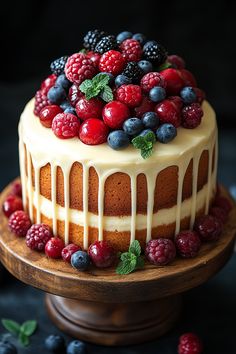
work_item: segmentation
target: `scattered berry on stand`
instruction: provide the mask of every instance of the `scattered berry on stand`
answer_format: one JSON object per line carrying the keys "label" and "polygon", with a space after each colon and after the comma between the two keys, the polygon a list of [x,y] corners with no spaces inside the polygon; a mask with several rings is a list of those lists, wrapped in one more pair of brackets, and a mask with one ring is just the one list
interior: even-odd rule
{"label": "scattered berry on stand", "polygon": [[216,197],[214,201],[213,206],[219,207],[225,210],[227,214],[231,211],[232,207],[232,204],[229,199],[223,196],[220,195]]}
{"label": "scattered berry on stand", "polygon": [[130,143],[129,136],[122,130],[115,130],[109,133],[107,141],[109,146],[113,149],[116,150],[120,150],[126,148]]}
{"label": "scattered berry on stand", "polygon": [[67,61],[68,57],[69,56],[64,56],[62,57],[61,57],[53,61],[50,66],[52,73],[56,75],[57,76],[61,75],[64,71],[65,65]]}
{"label": "scattered berry on stand", "polygon": [[79,132],[80,122],[76,116],[70,113],[58,113],[54,118],[52,122],[52,129],[54,133],[58,138],[63,139],[67,139],[72,138],[77,136],[78,138]]}
{"label": "scattered berry on stand", "polygon": [[63,111],[59,106],[55,105],[51,105],[44,107],[40,112],[39,116],[41,124],[46,127],[49,128],[51,128],[52,124],[52,122],[54,118],[57,114],[62,113]]}
{"label": "scattered berry on stand", "polygon": [[101,120],[96,118],[89,118],[82,123],[79,132],[79,137],[82,142],[87,145],[97,145],[105,143],[107,141],[107,137],[109,132],[108,126],[104,124],[105,123]]}
{"label": "scattered berry on stand", "polygon": [[49,335],[45,340],[45,345],[46,349],[53,353],[57,354],[58,353],[62,354],[65,349],[65,342],[64,338],[60,335],[56,335],[52,334],[53,335]]}
{"label": "scattered berry on stand", "polygon": [[215,217],[211,215],[206,215],[199,217],[195,222],[194,226],[194,230],[198,233],[202,241],[214,241],[218,240],[222,232],[223,225],[221,221]]}
{"label": "scattered berry on stand", "polygon": [[203,111],[199,103],[191,103],[193,104],[184,107],[182,111],[182,126],[185,128],[189,129],[193,129],[200,125],[203,115]]}
{"label": "scattered berry on stand", "polygon": [[214,206],[210,208],[209,214],[220,220],[223,224],[227,221],[228,215],[226,211],[222,208],[215,206]]}
{"label": "scattered berry on stand", "polygon": [[91,261],[89,256],[87,252],[83,251],[78,251],[74,253],[73,253],[71,257],[71,266],[80,271],[84,271],[88,269],[90,265]]}
{"label": "scattered berry on stand", "polygon": [[61,254],[63,249],[65,246],[63,240],[58,237],[53,237],[46,243],[45,248],[45,254],[50,258],[57,259],[61,258]]}
{"label": "scattered berry on stand", "polygon": [[201,339],[195,334],[193,333],[185,333],[179,338],[178,353],[179,354],[201,354],[203,351],[203,347]]}
{"label": "scattered berry on stand", "polygon": [[9,218],[8,224],[11,231],[18,236],[22,237],[26,236],[26,234],[28,230],[31,226],[31,222],[29,217],[27,213],[22,210],[17,210],[19,211],[15,211]]}
{"label": "scattered berry on stand", "polygon": [[174,260],[176,256],[176,249],[174,244],[172,240],[164,238],[159,238],[157,239],[153,239],[148,242],[146,246],[145,255],[149,262],[158,266],[163,266],[168,264]]}
{"label": "scattered berry on stand", "polygon": [[175,126],[169,123],[164,123],[157,129],[156,133],[157,141],[158,141],[164,144],[168,143],[174,139],[177,135],[177,130]]}
{"label": "scattered berry on stand", "polygon": [[10,217],[10,215],[14,212],[18,210],[23,210],[23,206],[22,199],[16,195],[9,195],[3,203],[2,208],[3,211],[6,217]]}
{"label": "scattered berry on stand", "polygon": [[12,194],[20,198],[22,198],[22,187],[21,183],[22,182],[17,181],[13,182],[11,189],[11,194]]}
{"label": "scattered berry on stand", "polygon": [[67,348],[67,352],[66,354],[88,354],[86,344],[78,340],[72,340],[74,341],[70,342]]}
{"label": "scattered berry on stand", "polygon": [[186,230],[185,231],[181,231],[175,238],[175,244],[177,251],[180,255],[181,257],[186,258],[191,258],[195,257],[198,253],[200,249],[201,245],[201,241],[199,236],[196,231]]}
{"label": "scattered berry on stand", "polygon": [[61,252],[62,258],[63,260],[70,263],[71,262],[71,258],[74,253],[78,251],[81,251],[81,247],[77,245],[73,244],[68,244],[67,246],[62,249],[62,254]]}
{"label": "scattered berry on stand", "polygon": [[53,237],[52,232],[49,226],[45,224],[33,224],[27,232],[26,237],[26,245],[33,250],[40,251],[44,251],[46,243]]}
{"label": "scattered berry on stand", "polygon": [[90,257],[92,262],[96,267],[100,268],[104,268],[112,266],[117,258],[117,255],[114,249],[108,242],[104,241],[96,241],[91,245],[89,246],[88,253]]}
{"label": "scattered berry on stand", "polygon": [[15,354],[19,353],[17,352],[17,348],[11,343],[7,341],[0,341],[0,354]]}

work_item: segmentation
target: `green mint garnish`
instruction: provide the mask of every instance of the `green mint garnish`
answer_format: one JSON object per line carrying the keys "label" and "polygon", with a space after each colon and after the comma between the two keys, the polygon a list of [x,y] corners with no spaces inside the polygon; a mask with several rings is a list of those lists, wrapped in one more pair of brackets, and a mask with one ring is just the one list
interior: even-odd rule
{"label": "green mint garnish", "polygon": [[5,329],[13,335],[16,336],[21,344],[26,347],[30,344],[29,337],[36,331],[37,325],[37,321],[33,320],[26,321],[22,324],[21,325],[15,321],[8,319],[2,319],[1,322]]}
{"label": "green mint garnish", "polygon": [[138,136],[132,139],[132,141],[131,141],[134,147],[141,150],[141,155],[143,159],[146,159],[152,155],[153,151],[153,146],[156,141],[155,134],[151,131],[146,134],[147,135],[142,136]]}
{"label": "green mint garnish", "polygon": [[171,67],[172,66],[171,63],[170,63],[167,61],[165,62],[161,65],[158,67],[158,70],[159,72],[166,69]]}
{"label": "green mint garnish", "polygon": [[82,48],[79,52],[80,53],[86,54],[86,49]]}
{"label": "green mint garnish", "polygon": [[85,80],[79,87],[81,91],[85,94],[86,99],[90,100],[90,99],[99,95],[105,102],[109,102],[113,100],[113,94],[111,89],[108,85],[110,79],[109,75],[108,75],[104,73],[97,74],[93,79],[89,80]]}
{"label": "green mint garnish", "polygon": [[130,246],[128,252],[122,253],[121,252],[120,259],[121,260],[116,269],[116,273],[120,275],[125,275],[130,273],[136,270],[144,267],[144,261],[142,257],[141,256],[141,249],[139,241],[135,240],[134,240]]}

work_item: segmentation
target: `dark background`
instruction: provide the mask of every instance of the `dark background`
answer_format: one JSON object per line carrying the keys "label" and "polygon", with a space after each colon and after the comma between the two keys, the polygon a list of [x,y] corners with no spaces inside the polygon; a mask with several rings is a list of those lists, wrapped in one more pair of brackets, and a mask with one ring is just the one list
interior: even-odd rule
{"label": "dark background", "polygon": [[[156,0],[130,1],[102,1],[22,0],[1,2],[0,16],[0,189],[19,174],[17,145],[18,141],[17,126],[20,114],[25,104],[35,93],[43,78],[49,74],[49,65],[52,60],[66,54],[71,54],[81,49],[83,36],[90,29],[99,28],[115,34],[125,30],[145,33],[148,38],[160,41],[168,50],[170,54],[179,54],[185,59],[188,69],[195,74],[199,86],[205,90],[208,99],[216,110],[218,120],[220,141],[219,170],[219,180],[235,192],[236,162],[236,149],[235,128],[236,110],[235,106],[236,52],[235,33],[236,1],[189,1]],[[112,353],[133,354],[150,353],[175,354],[178,335],[184,331],[197,330],[207,343],[205,353],[224,354],[236,354],[235,331],[236,303],[235,298],[236,291],[235,274],[236,255],[229,264],[215,279],[205,285],[186,294],[185,301],[186,305],[182,319],[176,329],[157,342],[120,350],[93,346],[89,346],[89,353],[98,353],[105,354]],[[38,334],[34,337],[32,346],[27,350],[21,349],[20,353],[43,353],[43,339],[45,335],[55,331],[42,308],[43,300],[42,293],[21,284],[7,275],[4,282],[0,287],[0,317],[8,317],[21,321],[33,316],[38,317],[40,328]]]}

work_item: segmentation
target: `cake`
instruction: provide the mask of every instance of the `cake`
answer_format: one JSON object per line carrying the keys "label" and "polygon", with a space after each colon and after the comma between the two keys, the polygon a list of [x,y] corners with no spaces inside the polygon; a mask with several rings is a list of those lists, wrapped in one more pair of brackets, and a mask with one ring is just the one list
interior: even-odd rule
{"label": "cake", "polygon": [[[65,244],[72,243],[79,245],[85,250],[96,240],[107,240],[117,251],[126,251],[134,240],[138,240],[143,248],[150,239],[163,237],[173,239],[180,231],[193,228],[196,217],[207,214],[216,192],[217,164],[217,127],[215,113],[211,106],[203,97],[202,91],[198,89],[193,75],[185,69],[182,59],[176,56],[168,56],[164,48],[155,41],[149,41],[143,46],[142,39],[136,40],[131,38],[108,36],[99,37],[98,32],[90,31],[85,38],[84,44],[85,50],[68,57],[62,57],[51,65],[53,73],[42,85],[35,98],[27,104],[21,116],[19,127],[19,148],[23,203],[33,223],[45,223],[51,227],[54,235],[63,239]],[[129,116],[118,118],[119,122],[114,127],[105,113],[114,101],[127,106]],[[100,120],[105,138],[94,143],[86,135],[90,128],[89,123],[96,123]],[[59,114],[61,121],[68,114],[76,133],[63,136],[60,126],[54,122]],[[90,117],[86,117],[86,110],[82,115],[79,101],[86,102],[93,99],[97,108]],[[43,116],[42,111],[53,105],[60,107],[57,114],[48,126],[43,120],[49,111]],[[154,112],[159,122],[158,127],[150,129],[142,117],[149,111]],[[112,133],[123,130],[128,140],[121,146],[115,146],[117,140],[112,140]],[[166,134],[157,129],[164,126],[174,128],[174,133],[169,140]],[[96,89],[93,79],[99,75],[103,81],[102,88],[95,93]],[[141,155],[137,146],[143,142],[149,147]],[[165,109],[169,104],[176,114],[165,116]],[[142,124],[142,128],[135,135],[128,131],[137,128],[138,124]],[[59,76],[64,80],[60,90],[58,80]],[[127,119],[136,117],[133,121],[125,126]],[[88,88],[94,96],[88,99]],[[157,142],[151,141],[153,136],[157,137]],[[145,136],[149,136],[150,141],[145,141]],[[85,80],[89,87],[83,86]],[[152,68],[147,69],[148,62]],[[140,77],[135,76],[139,70]],[[91,120],[86,126],[87,118]]]}

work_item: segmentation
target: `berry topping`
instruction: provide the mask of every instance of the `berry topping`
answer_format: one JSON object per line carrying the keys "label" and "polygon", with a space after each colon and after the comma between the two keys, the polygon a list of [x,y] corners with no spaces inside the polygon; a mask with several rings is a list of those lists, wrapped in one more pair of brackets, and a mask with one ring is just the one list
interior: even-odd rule
{"label": "berry topping", "polygon": [[85,98],[81,98],[76,104],[76,112],[78,116],[80,119],[85,120],[89,118],[102,118],[102,115],[103,103],[100,99],[96,98],[93,98],[88,100]]}
{"label": "berry topping", "polygon": [[144,127],[141,119],[137,118],[129,118],[124,122],[123,127],[124,132],[131,136],[133,136],[137,135],[142,131]]}
{"label": "berry topping", "polygon": [[124,69],[123,74],[124,75],[131,79],[134,84],[138,83],[143,75],[144,74],[142,70],[137,63],[133,61],[134,62],[128,62]]}
{"label": "berry topping", "polygon": [[104,53],[101,57],[99,64],[99,68],[101,72],[107,72],[112,74],[116,76],[117,75],[121,73],[124,68],[125,64],[125,61],[121,53],[117,51],[113,50],[109,50],[108,52]]}
{"label": "berry topping", "polygon": [[139,42],[141,45],[144,45],[146,41],[146,38],[144,34],[140,33],[137,33],[133,35],[132,38]]}
{"label": "berry topping", "polygon": [[45,224],[33,224],[27,232],[26,237],[26,245],[33,250],[40,251],[44,251],[46,243],[51,239],[53,235],[49,226]]}
{"label": "berry topping", "polygon": [[102,54],[110,50],[114,50],[117,49],[118,45],[118,44],[114,36],[113,35],[109,35],[102,38],[97,44],[94,51],[97,53]]}
{"label": "berry topping", "polygon": [[183,87],[186,86],[181,74],[180,71],[172,68],[169,68],[164,70],[160,73],[166,83],[166,90],[169,96],[170,95],[178,95]]}
{"label": "berry topping", "polygon": [[129,145],[130,141],[129,140],[129,136],[122,130],[113,130],[108,136],[107,142],[110,147],[115,150],[120,150],[125,148]]}
{"label": "berry topping", "polygon": [[182,99],[185,104],[190,104],[196,102],[197,98],[197,95],[194,89],[194,88],[188,86],[186,87],[185,87],[181,90],[180,95]]}
{"label": "berry topping", "polygon": [[153,71],[153,66],[151,62],[146,60],[142,60],[138,62],[138,65],[141,70],[142,70],[144,74],[146,74]]}
{"label": "berry topping", "polygon": [[179,71],[184,83],[184,86],[188,86],[195,87],[197,86],[197,83],[195,78],[191,72],[185,69],[180,69]]}
{"label": "berry topping", "polygon": [[140,60],[142,55],[142,48],[139,42],[140,41],[138,41],[134,39],[127,39],[123,41],[120,46],[120,49],[122,53],[124,58],[125,58],[126,62],[132,61],[136,62]]}
{"label": "berry topping", "polygon": [[22,210],[17,210],[19,211],[15,211],[10,217],[8,223],[10,230],[18,236],[22,236],[22,237],[26,236],[26,234],[28,230],[31,226],[31,222],[29,217],[27,213]]}
{"label": "berry topping", "polygon": [[9,195],[4,202],[2,206],[2,209],[6,217],[8,217],[14,212],[18,210],[23,210],[23,206],[21,198],[15,195]]}
{"label": "berry topping", "polygon": [[82,53],[76,53],[74,54],[68,58],[65,68],[65,73],[68,80],[78,85],[79,85],[86,79],[91,79],[96,73],[96,69],[93,62]]}
{"label": "berry topping", "polygon": [[122,31],[124,32],[119,33],[116,38],[117,42],[121,43],[126,40],[132,37],[133,34],[131,32],[127,31]]}
{"label": "berry topping", "polygon": [[17,353],[17,348],[11,343],[6,341],[5,339],[4,341],[0,341],[0,354],[17,354],[18,352]]}
{"label": "berry topping", "polygon": [[47,96],[47,93],[43,90],[38,90],[36,93],[35,97],[34,108],[34,114],[37,116],[39,116],[40,111],[46,106],[50,105],[50,102]]}
{"label": "berry topping", "polygon": [[109,131],[108,127],[106,126],[102,120],[95,118],[90,118],[85,121],[82,124],[79,131],[79,137],[82,142],[87,145],[97,145],[102,144],[106,142]]}
{"label": "berry topping", "polygon": [[113,101],[109,103],[104,106],[102,116],[103,114],[103,119],[106,125],[113,129],[118,129],[122,127],[123,123],[129,116],[130,115],[128,106],[121,102],[117,101]]}
{"label": "berry topping", "polygon": [[156,132],[156,136],[158,141],[165,144],[168,143],[175,138],[177,134],[177,130],[175,126],[169,123],[164,123],[166,124],[163,124],[158,128]]}
{"label": "berry topping", "polygon": [[63,102],[66,98],[66,93],[65,89],[61,86],[53,86],[53,87],[49,89],[47,96],[49,100],[52,104],[59,104]]}
{"label": "berry topping", "polygon": [[137,107],[134,108],[135,116],[140,118],[142,117],[144,113],[152,111],[154,111],[155,105],[155,103],[149,100],[147,97],[143,96],[141,104]]}
{"label": "berry topping", "polygon": [[177,55],[169,55],[167,59],[168,63],[170,63],[173,68],[178,69],[183,69],[185,68],[185,64],[184,59]]}
{"label": "berry topping", "polygon": [[166,96],[166,92],[164,88],[160,86],[156,86],[154,87],[150,90],[149,95],[150,100],[157,103],[158,102],[160,102],[164,100]]}
{"label": "berry topping", "polygon": [[96,67],[98,67],[101,56],[99,53],[96,53],[92,51],[91,51],[86,54],[87,58],[88,58],[93,62]]}
{"label": "berry topping", "polygon": [[181,122],[181,112],[179,108],[177,107],[173,101],[166,99],[160,103],[156,106],[155,110],[159,118],[161,123],[169,123],[175,126],[176,128],[180,126]]}
{"label": "berry topping", "polygon": [[63,88],[67,93],[69,89],[72,84],[71,83],[66,77],[65,74],[61,74],[60,77],[59,75],[56,81],[55,86],[59,86]]}
{"label": "berry topping", "polygon": [[139,106],[142,100],[142,94],[140,86],[131,84],[127,85],[123,85],[118,88],[116,92],[116,99],[121,102],[125,104],[130,107],[135,107]]}
{"label": "berry topping", "polygon": [[61,254],[63,249],[65,246],[63,240],[58,237],[53,237],[46,243],[45,250],[45,254],[50,258],[57,259],[61,258]]}
{"label": "berry topping", "polygon": [[49,335],[45,340],[45,345],[46,349],[53,353],[63,353],[65,349],[65,342],[64,338],[60,335]]}
{"label": "berry topping", "polygon": [[75,115],[68,113],[60,113],[55,116],[52,122],[52,129],[54,133],[58,138],[63,139],[74,138],[72,137],[78,136],[79,132],[80,123],[78,119]]}
{"label": "berry topping", "polygon": [[200,125],[202,117],[203,117],[203,111],[199,103],[193,103],[192,104],[183,108],[182,113],[182,126],[185,128],[189,129],[193,129]]}
{"label": "berry topping", "polygon": [[143,57],[147,60],[151,61],[153,63],[158,66],[164,63],[167,58],[167,53],[164,47],[160,44],[155,41],[149,41],[144,45],[143,50]]}
{"label": "berry topping", "polygon": [[231,211],[232,207],[232,205],[229,199],[223,196],[220,196],[220,195],[216,197],[213,204],[214,207],[219,207],[225,210],[227,214]]}
{"label": "berry topping", "polygon": [[159,239],[153,239],[148,242],[146,246],[145,255],[149,262],[154,264],[158,266],[162,266],[166,265],[174,260],[176,256],[176,249],[174,243],[169,239],[161,238],[157,238]]}
{"label": "berry topping", "polygon": [[115,80],[115,83],[116,87],[120,87],[122,85],[126,85],[131,84],[131,82],[132,80],[126,76],[122,74],[121,74],[117,76]]}
{"label": "berry topping", "polygon": [[222,208],[220,207],[214,206],[210,209],[209,214],[213,216],[217,219],[218,219],[224,224],[227,220],[228,215],[226,211]]}
{"label": "berry topping", "polygon": [[22,198],[22,187],[21,182],[15,181],[17,182],[13,182],[11,189],[11,194],[12,194],[20,198]]}
{"label": "berry topping", "polygon": [[178,354],[200,354],[203,352],[203,348],[202,343],[200,339],[196,334],[192,333],[187,333],[183,335],[182,335],[179,340],[178,350]]}
{"label": "berry topping", "polygon": [[84,40],[84,48],[85,48],[91,51],[94,51],[95,48],[97,43],[99,42],[102,37],[106,36],[106,33],[97,29],[93,30],[91,30],[85,35]]}
{"label": "berry topping", "polygon": [[198,233],[203,241],[214,241],[218,240],[222,231],[222,222],[218,219],[211,215],[207,215],[197,218],[197,219],[194,226],[194,230]]}
{"label": "berry topping", "polygon": [[198,253],[200,249],[201,245],[201,241],[197,232],[189,230],[187,230],[180,232],[175,238],[175,245],[178,252],[182,257],[187,258],[191,258],[195,257]]}
{"label": "berry topping", "polygon": [[59,106],[55,105],[50,105],[45,107],[40,111],[40,112],[39,116],[41,124],[46,127],[49,128],[52,126],[52,122],[54,118],[57,114],[62,113],[63,111]]}
{"label": "berry topping", "polygon": [[117,257],[116,253],[113,247],[109,245],[109,243],[105,241],[95,241],[89,248],[88,253],[94,265],[99,268],[104,268],[109,267],[113,265]]}
{"label": "berry topping", "polygon": [[78,340],[72,340],[74,341],[70,342],[67,348],[67,354],[86,354],[88,353],[87,350],[85,343],[82,342]]}
{"label": "berry topping", "polygon": [[143,77],[141,81],[141,87],[144,92],[147,93],[153,88],[157,86],[163,87],[164,88],[166,87],[166,83],[164,79],[161,74],[162,73],[154,72],[150,72],[143,76]]}
{"label": "berry topping", "polygon": [[44,91],[45,93],[46,94],[51,87],[54,86],[57,78],[58,77],[54,74],[52,74],[46,78],[41,84],[40,89]]}
{"label": "berry topping", "polygon": [[159,124],[159,120],[158,115],[154,112],[146,112],[142,117],[142,122],[145,128],[155,129],[157,128]]}
{"label": "berry topping", "polygon": [[204,91],[198,88],[194,87],[194,90],[196,94],[197,98],[197,102],[200,104],[203,102],[206,96]]}
{"label": "berry topping", "polygon": [[71,265],[76,269],[80,271],[84,271],[88,269],[91,263],[90,258],[87,252],[82,251],[78,251],[74,253],[73,253],[71,257]]}
{"label": "berry topping", "polygon": [[178,96],[170,96],[169,95],[168,100],[172,102],[178,110],[181,110],[183,107],[183,103],[182,99]]}
{"label": "berry topping", "polygon": [[81,251],[81,247],[77,245],[73,244],[70,244],[68,245],[62,249],[62,254],[61,252],[62,258],[63,260],[70,263],[71,262],[71,258],[74,253],[78,251]]}
{"label": "berry topping", "polygon": [[52,73],[58,76],[61,75],[64,71],[65,65],[67,61],[68,57],[69,56],[65,56],[61,57],[53,61],[50,66]]}

